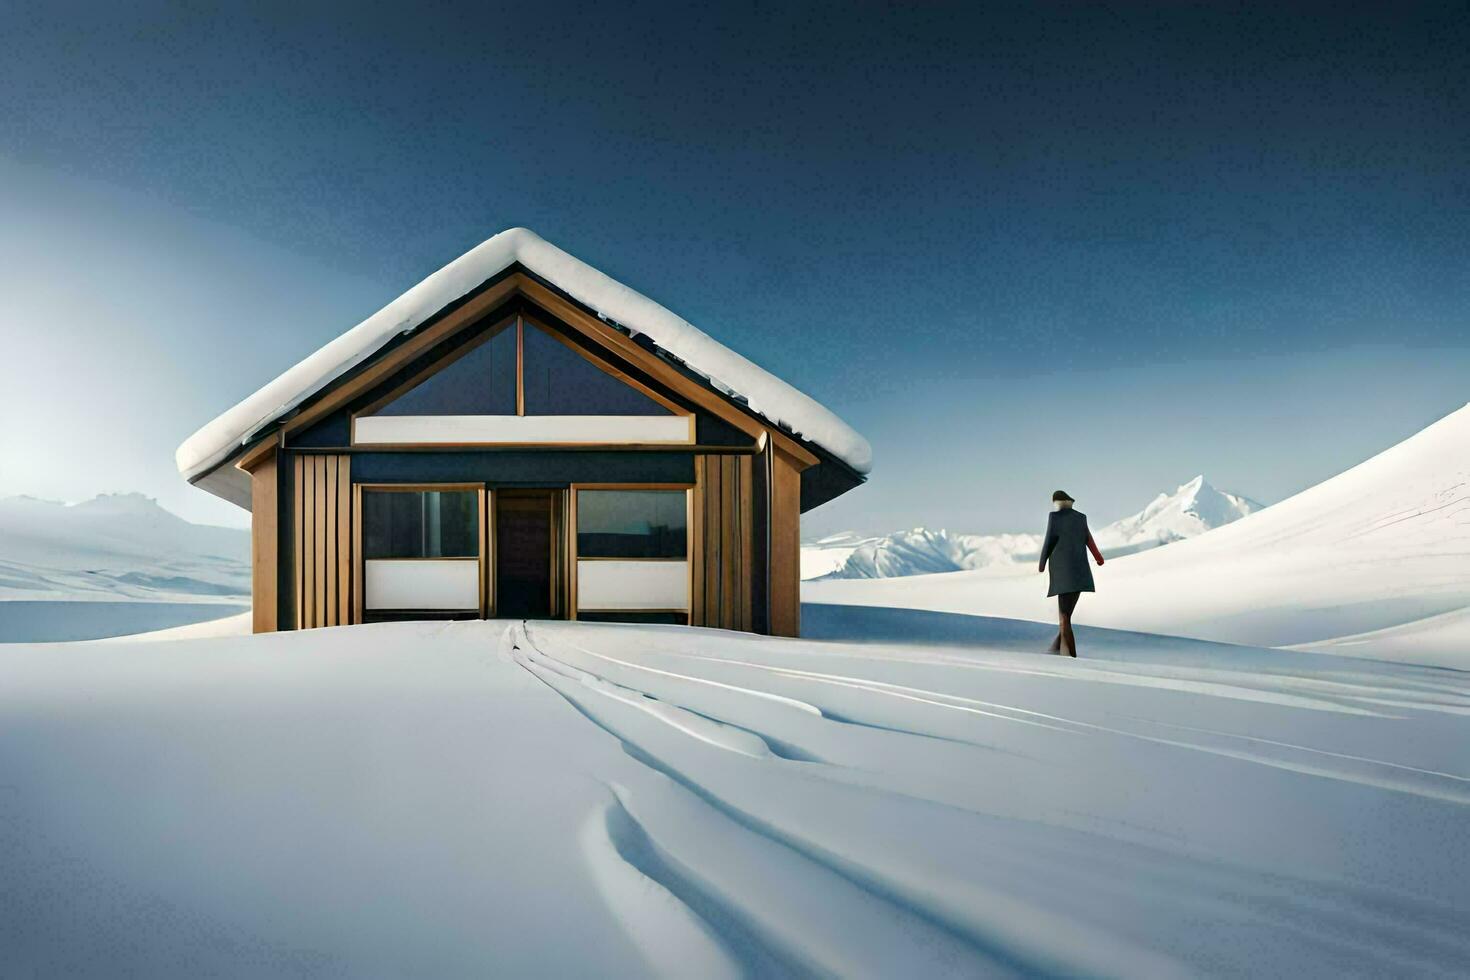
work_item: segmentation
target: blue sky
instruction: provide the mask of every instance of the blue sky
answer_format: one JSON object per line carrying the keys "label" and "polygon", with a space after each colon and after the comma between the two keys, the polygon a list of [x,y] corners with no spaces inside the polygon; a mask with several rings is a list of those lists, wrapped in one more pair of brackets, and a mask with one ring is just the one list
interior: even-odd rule
{"label": "blue sky", "polygon": [[239,524],[245,515],[180,483],[171,450],[195,428],[474,243],[522,223],[673,309],[833,407],[873,440],[877,463],[871,484],[808,516],[808,533],[843,528],[1030,529],[1059,485],[1098,519],[1115,518],[1203,470],[1218,486],[1271,502],[1338,472],[1470,401],[1470,17],[1461,6],[1301,7],[1243,14],[1212,8],[773,6],[355,6],[340,10],[292,2],[223,15],[181,5],[43,5],[0,8],[0,325],[0,491],[74,499],[109,490],[143,490],[190,518]]}

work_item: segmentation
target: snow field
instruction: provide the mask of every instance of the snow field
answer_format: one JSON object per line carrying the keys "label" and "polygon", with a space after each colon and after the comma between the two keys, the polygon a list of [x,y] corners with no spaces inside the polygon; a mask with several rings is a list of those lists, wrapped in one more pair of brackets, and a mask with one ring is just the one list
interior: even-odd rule
{"label": "snow field", "polygon": [[[165,643],[12,646],[0,650],[0,867],[0,944],[35,971],[302,974],[894,975],[1456,974],[1470,962],[1470,840],[1464,832],[1470,795],[1470,681],[1461,672],[1086,630],[1079,662],[1029,653],[1044,626],[974,619],[967,642],[778,640],[711,630],[557,623],[412,623]],[[871,610],[856,609],[857,633],[872,634]],[[890,624],[919,630],[911,612]]]}

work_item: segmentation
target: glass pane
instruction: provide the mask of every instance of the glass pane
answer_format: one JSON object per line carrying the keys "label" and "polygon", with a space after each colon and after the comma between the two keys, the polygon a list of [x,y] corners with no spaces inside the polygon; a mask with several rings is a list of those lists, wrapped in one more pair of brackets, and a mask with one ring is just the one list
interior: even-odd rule
{"label": "glass pane", "polygon": [[525,411],[526,415],[668,415],[673,413],[638,390],[604,371],[562,342],[527,322],[524,326],[523,376]]}
{"label": "glass pane", "polygon": [[682,558],[686,557],[687,519],[685,491],[641,490],[587,490],[578,492],[577,523],[578,558]]}
{"label": "glass pane", "polygon": [[362,495],[363,558],[401,558],[476,557],[479,553],[478,493],[472,490],[462,491],[364,491]]}
{"label": "glass pane", "polygon": [[380,409],[376,414],[398,416],[470,415],[516,415],[516,330],[513,322],[489,340],[483,342]]}

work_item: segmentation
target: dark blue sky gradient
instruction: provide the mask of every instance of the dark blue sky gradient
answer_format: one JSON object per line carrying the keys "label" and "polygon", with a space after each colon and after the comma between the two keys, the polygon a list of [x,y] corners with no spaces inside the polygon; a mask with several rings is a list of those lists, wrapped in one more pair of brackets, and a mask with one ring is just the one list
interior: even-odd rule
{"label": "dark blue sky gradient", "polygon": [[[293,2],[222,14],[197,5],[37,5],[0,11],[0,160],[57,195],[73,180],[114,190],[169,222],[201,222],[297,260],[296,273],[243,290],[341,293],[336,315],[267,326],[253,341],[272,348],[201,365],[206,392],[167,410],[174,441],[465,249],[505,227],[522,223],[666,305],[830,405],[873,438],[878,459],[873,484],[814,515],[811,528],[929,525],[1024,529],[1057,483],[1110,518],[1203,470],[1225,488],[1273,500],[1332,474],[1470,400],[1470,86],[1470,16],[1463,5],[1294,8],[868,5],[346,5],[337,10]],[[164,233],[134,246],[167,254],[175,237]]]}

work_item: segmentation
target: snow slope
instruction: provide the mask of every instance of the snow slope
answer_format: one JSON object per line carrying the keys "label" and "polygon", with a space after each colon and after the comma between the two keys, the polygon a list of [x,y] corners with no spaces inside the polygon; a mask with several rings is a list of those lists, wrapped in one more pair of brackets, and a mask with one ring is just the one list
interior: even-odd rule
{"label": "snow slope", "polygon": [[[1400,628],[1470,608],[1470,409],[1468,405],[1371,459],[1307,491],[1198,537],[1113,561],[1095,572],[1099,592],[1083,598],[1078,615],[1081,622],[1154,632],[1270,646],[1320,643]],[[1045,598],[1045,579],[1029,567],[874,581],[818,581],[803,585],[806,601],[944,610],[1047,621],[1054,617],[1054,602]],[[1470,648],[1436,646],[1427,627],[1389,642],[1360,642],[1353,652],[1470,668]]]}
{"label": "snow slope", "polygon": [[162,630],[189,628],[208,631],[210,624],[225,618],[248,615],[249,599],[232,602],[208,601],[171,602],[155,600],[135,601],[116,599],[101,601],[69,599],[0,601],[0,643],[65,642],[153,634]]}
{"label": "snow slope", "polygon": [[245,636],[252,635],[253,624],[251,611],[242,613],[145,632],[110,636],[98,639],[98,642],[115,643],[147,643],[152,642]]}
{"label": "snow slope", "polygon": [[192,524],[163,509],[153,500],[138,494],[116,494],[72,505],[26,497],[0,498],[0,641],[83,639],[173,626],[230,615],[249,604],[250,579],[248,531]]}
{"label": "snow slope", "polygon": [[1470,606],[1386,628],[1298,645],[1298,649],[1351,656],[1463,666],[1470,658]]}
{"label": "snow slope", "polygon": [[126,598],[242,596],[249,593],[249,534],[246,530],[193,524],[171,513],[146,496],[133,494],[102,495],[74,506],[22,496],[0,499],[0,598],[47,598],[58,595],[94,598]]}
{"label": "snow slope", "polygon": [[[394,624],[213,640],[0,648],[0,942],[9,972],[42,976],[920,976],[1269,974],[1295,976],[1457,975],[1470,963],[1470,810],[1470,681],[1453,672],[1084,630],[1081,662],[1011,651],[1042,642],[1045,626],[828,606],[812,618],[827,633],[898,638],[866,643],[777,640],[710,630],[582,624]],[[914,636],[946,630],[981,646],[916,645]]]}
{"label": "snow slope", "polygon": [[741,396],[752,410],[823,447],[860,473],[868,473],[873,459],[869,443],[825,406],[726,347],[664,307],[584,263],[525,228],[512,228],[497,234],[433,274],[197,431],[179,447],[175,459],[181,474],[191,481],[226,459],[258,431],[366,359],[398,335],[410,333],[441,310],[517,263],[616,324],[643,335],[709,379],[719,390]]}
{"label": "snow slope", "polygon": [[[921,527],[880,537],[863,538],[849,534],[836,535],[802,547],[802,578],[811,579],[828,576],[839,578],[887,578],[1004,566],[1017,562],[1035,562],[1042,542],[1041,534],[955,534],[944,529],[930,530]],[[1200,475],[1180,486],[1173,494],[1161,494],[1140,512],[1093,531],[1098,544],[1116,557],[1195,536],[1260,509],[1261,505],[1244,497],[1217,490]]]}

